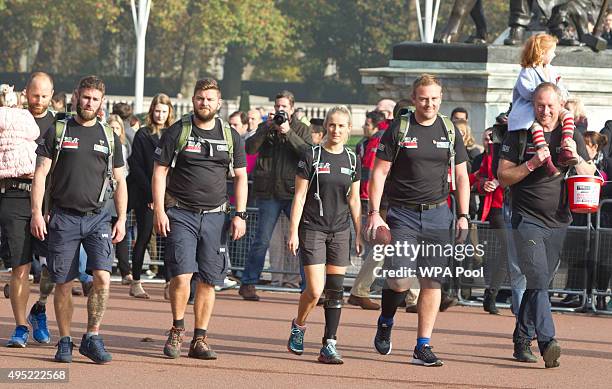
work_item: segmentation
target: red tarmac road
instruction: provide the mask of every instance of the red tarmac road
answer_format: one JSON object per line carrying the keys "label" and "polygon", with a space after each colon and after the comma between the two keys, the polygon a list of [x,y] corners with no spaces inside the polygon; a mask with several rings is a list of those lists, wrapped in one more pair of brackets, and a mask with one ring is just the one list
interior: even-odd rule
{"label": "red tarmac road", "polygon": [[[562,347],[561,368],[544,370],[544,363],[524,364],[513,361],[511,335],[514,320],[508,309],[500,316],[488,315],[478,308],[455,307],[439,315],[432,341],[436,354],[445,361],[445,366],[437,368],[414,366],[408,363],[415,340],[416,315],[398,312],[393,333],[393,353],[387,356],[377,355],[372,344],[378,313],[348,306],[343,311],[338,337],[339,349],[346,363],[339,366],[322,365],[316,361],[323,329],[323,310],[319,307],[311,314],[305,339],[306,347],[304,355],[296,356],[285,351],[291,320],[297,309],[297,294],[263,292],[261,302],[244,302],[234,290],[219,293],[209,331],[209,341],[220,358],[215,361],[192,360],[186,356],[193,325],[193,316],[190,311],[186,317],[187,334],[182,357],[177,360],[166,359],[162,354],[165,332],[171,325],[170,304],[162,299],[162,285],[145,285],[153,300],[145,301],[128,297],[128,287],[112,284],[109,306],[103,321],[102,334],[108,349],[113,355],[113,362],[103,366],[96,365],[78,353],[77,349],[86,324],[86,297],[75,297],[74,340],[76,344],[73,364],[63,365],[53,362],[57,332],[51,298],[47,309],[52,335],[52,345],[40,345],[31,340],[26,349],[0,348],[0,368],[69,368],[70,384],[45,384],[46,387],[109,388],[121,387],[140,388],[183,388],[187,387],[220,388],[360,388],[412,388],[416,387],[489,388],[541,387],[558,388],[610,388],[612,367],[612,318],[573,314],[554,314],[558,339]],[[0,299],[0,341],[3,346],[14,327],[9,299]],[[21,384],[9,385],[0,383],[0,387],[28,387]],[[38,295],[35,287],[31,296]]]}

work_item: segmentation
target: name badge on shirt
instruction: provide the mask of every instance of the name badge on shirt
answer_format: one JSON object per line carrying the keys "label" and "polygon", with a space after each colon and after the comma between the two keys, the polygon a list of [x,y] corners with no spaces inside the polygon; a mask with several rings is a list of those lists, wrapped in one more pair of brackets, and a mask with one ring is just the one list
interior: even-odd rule
{"label": "name badge on shirt", "polygon": [[103,145],[94,144],[93,148],[95,152],[96,151],[101,152],[105,154],[109,153],[108,152],[108,147],[107,147]]}
{"label": "name badge on shirt", "polygon": [[317,172],[320,174],[330,174],[331,171],[329,162],[325,163],[320,162],[317,168]]}
{"label": "name badge on shirt", "polygon": [[341,167],[341,173],[344,174],[348,175],[352,175],[352,170],[349,168]]}
{"label": "name badge on shirt", "polygon": [[227,153],[228,149],[228,146],[226,145],[217,145],[216,149],[218,150],[216,151],[226,151]]}
{"label": "name badge on shirt", "polygon": [[418,147],[418,138],[414,137],[415,138],[407,137],[401,143],[401,147],[411,149],[417,149]]}
{"label": "name badge on shirt", "polygon": [[446,149],[450,148],[450,142],[448,141],[437,141],[435,142],[436,148],[439,148]]}
{"label": "name badge on shirt", "polygon": [[196,153],[201,153],[201,144],[196,142],[189,141],[185,148],[184,147],[185,152]]}

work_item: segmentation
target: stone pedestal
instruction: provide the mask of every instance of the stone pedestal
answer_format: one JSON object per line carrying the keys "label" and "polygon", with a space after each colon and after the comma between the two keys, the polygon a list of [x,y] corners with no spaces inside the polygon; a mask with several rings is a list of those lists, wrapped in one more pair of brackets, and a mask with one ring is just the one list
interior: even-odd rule
{"label": "stone pedestal", "polygon": [[[479,134],[494,123],[496,115],[507,110],[512,97],[512,90],[520,70],[521,47],[493,46],[483,46],[463,44],[427,44],[416,42],[404,42],[394,46],[393,55],[388,67],[360,69],[363,84],[375,86],[382,97],[390,97],[394,99],[408,98],[411,92],[411,85],[415,78],[424,73],[433,74],[440,78],[443,84],[443,100],[441,112],[449,115],[454,107],[463,106],[469,111],[469,121],[475,134]],[[599,131],[607,120],[612,120],[612,50],[596,53],[587,48],[558,47],[556,51],[557,57],[552,61],[571,95],[580,98],[585,106],[590,130]]]}

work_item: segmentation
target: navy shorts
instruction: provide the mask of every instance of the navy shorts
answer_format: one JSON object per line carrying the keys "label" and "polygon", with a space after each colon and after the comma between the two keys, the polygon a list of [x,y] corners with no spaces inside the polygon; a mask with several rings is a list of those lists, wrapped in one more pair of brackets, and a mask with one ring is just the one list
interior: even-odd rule
{"label": "navy shorts", "polygon": [[303,266],[322,264],[344,267],[350,265],[350,251],[351,233],[350,227],[345,230],[333,233],[328,233],[304,228],[300,228],[298,232],[299,238],[299,256]]}
{"label": "navy shorts", "polygon": [[211,285],[222,286],[229,267],[229,258],[227,244],[229,221],[228,215],[224,212],[218,212],[202,214],[174,207],[166,209],[170,224],[170,231],[166,239],[165,258],[169,278],[184,274],[196,274],[200,281]]}
{"label": "navy shorts", "polygon": [[91,275],[94,270],[112,271],[113,260],[112,251],[112,242],[111,215],[106,209],[97,214],[83,215],[78,212],[61,208],[54,208],[51,213],[48,228],[47,244],[48,250],[47,265],[53,282],[62,284],[71,281],[79,276],[79,252],[81,243],[87,255],[86,272]]}
{"label": "navy shorts", "polygon": [[32,250],[32,243],[33,239],[30,230],[31,209],[30,202],[30,193],[19,189],[11,189],[0,195],[0,226],[4,244],[3,250],[3,254],[12,268],[31,263],[33,259]]}
{"label": "navy shorts", "polygon": [[405,278],[412,277],[432,279],[439,282],[449,278],[448,270],[449,266],[449,257],[445,255],[448,251],[449,245],[453,242],[451,238],[451,228],[454,216],[446,204],[430,210],[420,211],[396,207],[392,207],[388,209],[386,221],[390,228],[392,237],[391,244],[396,247],[400,246],[400,250],[394,250],[394,255],[386,256],[383,267],[387,278]]}

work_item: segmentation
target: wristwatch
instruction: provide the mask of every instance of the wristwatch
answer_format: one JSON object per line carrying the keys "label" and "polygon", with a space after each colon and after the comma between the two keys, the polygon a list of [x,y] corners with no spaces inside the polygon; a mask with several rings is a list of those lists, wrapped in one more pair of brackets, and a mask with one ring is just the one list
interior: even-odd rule
{"label": "wristwatch", "polygon": [[469,214],[460,214],[457,216],[457,220],[458,220],[463,217],[464,218],[469,222],[467,223],[471,222],[471,218]]}
{"label": "wristwatch", "polygon": [[241,211],[243,212],[235,212],[235,216],[239,217],[244,220],[247,220],[248,218],[248,213],[245,211]]}

